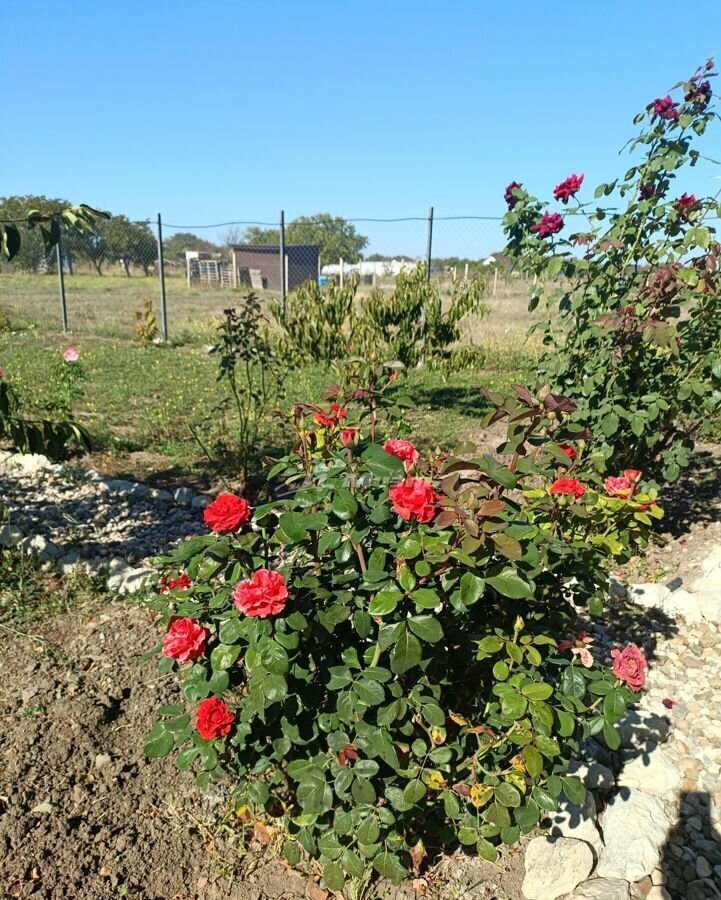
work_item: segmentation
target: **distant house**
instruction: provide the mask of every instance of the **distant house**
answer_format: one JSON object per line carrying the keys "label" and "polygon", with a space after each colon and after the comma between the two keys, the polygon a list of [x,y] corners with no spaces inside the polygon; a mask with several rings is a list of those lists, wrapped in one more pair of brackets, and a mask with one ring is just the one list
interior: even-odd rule
{"label": "distant house", "polygon": [[[231,246],[232,264],[237,282],[250,284],[253,288],[279,292],[281,288],[280,247],[276,244],[239,244]],[[321,247],[314,245],[289,244],[285,246],[285,258],[286,288],[290,291],[295,289],[305,282],[311,280],[315,281],[320,273],[319,255]]]}

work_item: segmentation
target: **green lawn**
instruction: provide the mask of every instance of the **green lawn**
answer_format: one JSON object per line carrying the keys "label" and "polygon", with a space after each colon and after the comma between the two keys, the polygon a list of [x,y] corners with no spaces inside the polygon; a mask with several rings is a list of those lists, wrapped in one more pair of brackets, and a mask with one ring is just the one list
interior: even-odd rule
{"label": "green lawn", "polygon": [[[0,335],[0,367],[11,377],[18,391],[33,404],[42,403],[51,364],[70,343],[77,347],[87,376],[85,399],[77,408],[78,418],[90,428],[94,450],[88,462],[107,470],[160,483],[188,480],[208,486],[208,472],[213,470],[192,435],[191,426],[211,414],[223,395],[215,379],[216,361],[200,346],[140,348],[131,341],[96,337],[72,337],[30,331]],[[453,374],[444,379],[439,373],[426,370],[409,371],[398,385],[418,403],[409,416],[419,443],[448,448],[478,431],[485,406],[478,389],[481,385],[502,390],[515,381],[530,381],[535,357],[517,340],[514,352],[495,352],[491,346],[484,371]],[[332,373],[316,367],[304,367],[288,373],[284,406],[289,410],[294,401],[321,401],[324,387],[333,381]],[[279,421],[270,417],[258,455],[277,452],[288,445]]]}

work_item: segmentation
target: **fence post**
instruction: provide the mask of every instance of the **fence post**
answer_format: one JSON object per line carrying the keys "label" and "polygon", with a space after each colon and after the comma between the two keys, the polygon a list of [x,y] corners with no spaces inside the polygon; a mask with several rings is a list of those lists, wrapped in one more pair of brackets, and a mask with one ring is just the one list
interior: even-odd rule
{"label": "fence post", "polygon": [[494,271],[494,277],[492,295],[496,296],[497,289],[498,275],[498,268],[497,265]]}
{"label": "fence post", "polygon": [[426,275],[426,280],[430,282],[431,272],[432,239],[433,231],[433,222],[434,210],[432,206],[429,208],[428,221],[427,252],[426,257],[427,268]]}
{"label": "fence post", "polygon": [[167,344],[168,338],[167,306],[165,285],[164,266],[164,258],[161,214],[157,214],[158,267],[160,284],[161,314],[161,325],[163,342]]}
{"label": "fence post", "polygon": [[56,245],[56,252],[59,282],[59,286],[61,313],[61,320],[63,333],[67,333],[68,329],[68,319],[64,280],[63,261],[63,257],[60,239]]}
{"label": "fence post", "polygon": [[285,223],[284,212],[282,209],[280,213],[279,234],[279,254],[280,276],[281,310],[281,315],[284,320],[286,311],[286,289],[287,291],[286,278],[285,247]]}

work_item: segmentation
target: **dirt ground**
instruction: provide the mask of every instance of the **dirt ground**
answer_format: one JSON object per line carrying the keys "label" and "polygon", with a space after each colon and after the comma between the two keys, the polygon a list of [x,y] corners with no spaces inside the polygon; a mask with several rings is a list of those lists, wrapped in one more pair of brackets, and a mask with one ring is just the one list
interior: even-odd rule
{"label": "dirt ground", "polygon": [[[216,788],[205,794],[196,791],[192,774],[177,772],[173,758],[146,762],[141,749],[158,705],[178,700],[173,677],[158,676],[155,661],[139,659],[157,643],[158,631],[142,608],[117,601],[34,624],[32,633],[0,630],[0,897],[45,900],[112,900],[122,897],[158,900],[274,900],[296,898],[322,900],[329,896],[309,873],[293,872],[278,861],[279,849],[274,840],[265,848],[237,825],[217,825],[229,811],[224,790]],[[380,883],[367,887],[362,897],[402,900],[418,897],[519,900],[523,871],[522,852],[509,850],[498,867],[464,855],[443,860],[414,883],[411,879],[398,890]]]}

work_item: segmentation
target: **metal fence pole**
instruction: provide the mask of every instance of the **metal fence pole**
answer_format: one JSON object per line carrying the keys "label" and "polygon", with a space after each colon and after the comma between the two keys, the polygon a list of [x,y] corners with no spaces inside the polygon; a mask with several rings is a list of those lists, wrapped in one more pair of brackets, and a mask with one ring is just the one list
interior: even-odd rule
{"label": "metal fence pole", "polygon": [[432,240],[433,230],[433,223],[434,209],[432,206],[429,208],[428,221],[427,250],[426,259],[427,264],[426,279],[430,282],[431,270]]}
{"label": "metal fence pole", "polygon": [[284,211],[281,209],[280,216],[279,230],[280,276],[281,310],[282,317],[285,318],[286,308],[286,292],[287,288],[286,279],[285,250],[285,226]]}
{"label": "metal fence pole", "polygon": [[61,313],[61,317],[62,329],[65,334],[68,330],[68,320],[66,299],[64,279],[63,262],[63,257],[60,239],[56,245],[57,268],[58,267],[59,286]]}
{"label": "metal fence pole", "polygon": [[161,325],[163,342],[167,343],[168,339],[167,305],[164,270],[164,260],[161,213],[158,213],[157,218],[158,267],[160,286],[161,310]]}

